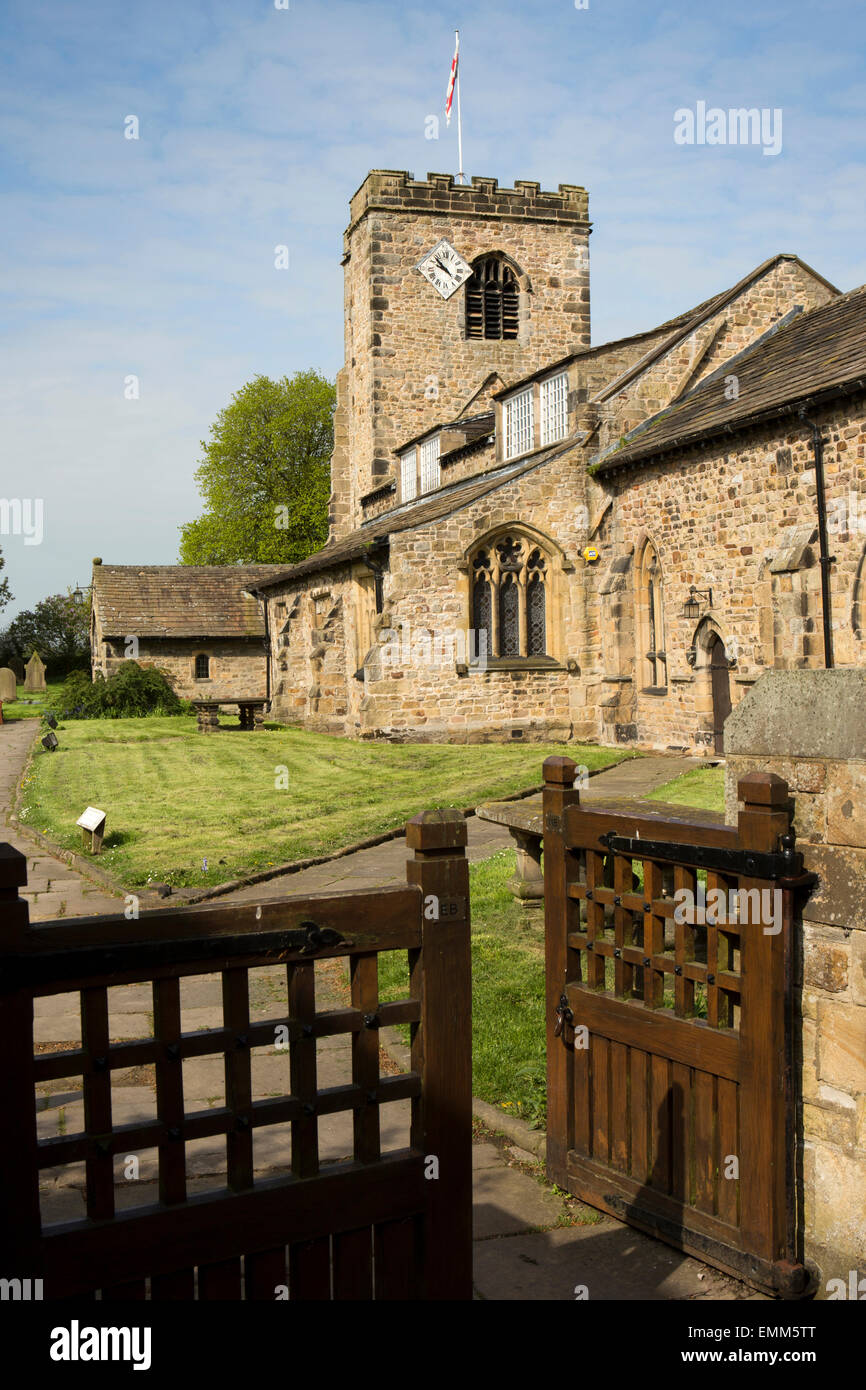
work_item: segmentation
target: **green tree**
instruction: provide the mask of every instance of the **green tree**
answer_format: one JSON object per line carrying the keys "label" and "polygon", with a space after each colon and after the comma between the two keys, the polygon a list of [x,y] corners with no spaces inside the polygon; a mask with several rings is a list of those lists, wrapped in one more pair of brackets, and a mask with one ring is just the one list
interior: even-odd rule
{"label": "green tree", "polygon": [[[15,598],[9,588],[8,578],[3,577],[0,581],[0,612]],[[5,560],[0,551],[0,573],[5,567]]]}
{"label": "green tree", "polygon": [[49,596],[38,603],[34,609],[20,612],[0,636],[0,660],[7,662],[10,657],[16,656],[27,662],[35,649],[45,663],[50,676],[55,679],[74,669],[90,667],[89,619],[90,611],[90,589]]}
{"label": "green tree", "polygon": [[311,369],[274,381],[260,374],[240,390],[216,418],[209,441],[202,441],[204,456],[195,476],[205,506],[202,516],[181,527],[180,562],[186,564],[295,563],[322,546],[328,537],[329,458],[333,441],[334,385]]}

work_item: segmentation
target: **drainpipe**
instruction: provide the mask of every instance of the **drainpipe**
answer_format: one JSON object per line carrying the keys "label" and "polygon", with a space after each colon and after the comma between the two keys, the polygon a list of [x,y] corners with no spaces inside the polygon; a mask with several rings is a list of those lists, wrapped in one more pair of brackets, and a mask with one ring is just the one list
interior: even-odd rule
{"label": "drainpipe", "polygon": [[823,458],[824,441],[817,423],[807,417],[805,405],[799,412],[799,417],[812,431],[813,454],[816,477],[817,508],[821,580],[823,637],[825,669],[831,669],[834,665],[832,634],[832,617],[830,583],[830,567],[836,558],[829,555]]}

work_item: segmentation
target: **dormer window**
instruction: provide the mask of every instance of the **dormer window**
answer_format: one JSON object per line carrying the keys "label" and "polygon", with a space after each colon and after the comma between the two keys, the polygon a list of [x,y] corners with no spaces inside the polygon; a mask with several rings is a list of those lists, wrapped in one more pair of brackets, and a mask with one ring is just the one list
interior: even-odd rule
{"label": "dormer window", "polygon": [[400,473],[401,485],[400,498],[402,502],[411,501],[419,495],[435,490],[440,486],[440,437],[439,432],[407,450],[400,455]]}
{"label": "dormer window", "polygon": [[502,411],[504,438],[503,458],[514,458],[535,448],[537,438],[541,447],[545,447],[566,437],[568,430],[568,372],[561,372],[522,389],[504,401]]}

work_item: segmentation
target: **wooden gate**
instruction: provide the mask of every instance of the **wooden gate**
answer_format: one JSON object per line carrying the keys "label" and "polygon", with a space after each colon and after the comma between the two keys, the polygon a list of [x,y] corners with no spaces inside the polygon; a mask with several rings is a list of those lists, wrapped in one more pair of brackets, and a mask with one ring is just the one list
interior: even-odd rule
{"label": "wooden gate", "polygon": [[795,1205],[791,1027],[791,930],[796,894],[811,883],[791,835],[787,784],[772,774],[753,774],[739,781],[739,824],[727,827],[719,815],[663,805],[595,802],[584,809],[573,786],[575,764],[565,757],[545,761],[544,852],[548,1034],[548,1177],[583,1200],[767,1291],[795,1297],[806,1285],[806,1272],[798,1257]]}
{"label": "wooden gate", "polygon": [[[44,1298],[187,1299],[293,1299],[471,1298],[471,1013],[466,825],[458,811],[417,816],[407,827],[408,886],[246,905],[145,912],[134,922],[120,916],[29,924],[27,903],[16,892],[26,881],[26,859],[8,845],[0,845],[0,1018],[3,1133],[0,1139],[0,1276],[44,1281]],[[83,1132],[38,1140],[34,1086],[42,1080],[83,1077]],[[33,1055],[33,999],[71,992],[80,995],[82,1047]],[[49,1227],[40,1220],[40,1173],[75,1162],[85,1165],[87,1218]],[[108,990],[117,984],[153,982],[152,1037],[113,1042]],[[147,1064],[157,1073],[153,1122],[119,1125],[112,1121],[112,1074]],[[130,1210],[115,1210],[115,1162],[149,1149],[158,1151],[159,1203]],[[182,1031],[181,980],[220,971],[224,1024],[210,1031]],[[225,1136],[227,1185],[222,1191],[188,1196],[185,1143],[207,1136]],[[190,1112],[184,1106],[183,1062],[210,1055],[224,1058],[226,1105]],[[251,1022],[247,972],[256,966],[286,965],[288,1014]],[[251,1049],[273,1046],[279,1027],[287,1030],[286,1095],[255,1099],[251,1083]],[[252,1145],[265,1126],[291,1124],[291,1176],[255,1181]],[[351,1007],[321,1013],[316,1007],[315,962],[345,956],[351,967]],[[353,1160],[319,1166],[318,1118],[340,1112],[353,1115]],[[351,1035],[351,1083],[327,1088],[317,1086],[317,1042],[340,1034]],[[404,1075],[380,1076],[378,1027],[398,1022],[412,1025],[411,1070]],[[381,1155],[379,1107],[411,1098],[411,1130],[408,1148]],[[409,996],[401,1002],[380,1003],[378,969],[381,952],[408,951]]]}

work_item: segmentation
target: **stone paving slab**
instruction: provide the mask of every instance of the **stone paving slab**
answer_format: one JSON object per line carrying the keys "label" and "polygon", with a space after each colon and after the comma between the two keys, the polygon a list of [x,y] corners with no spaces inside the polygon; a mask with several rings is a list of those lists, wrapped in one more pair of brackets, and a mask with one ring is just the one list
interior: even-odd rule
{"label": "stone paving slab", "polygon": [[565,1214],[565,1202],[550,1189],[518,1169],[508,1168],[500,1160],[495,1166],[491,1165],[476,1170],[474,1174],[473,1233],[476,1241],[489,1237],[509,1235],[538,1227],[554,1226]]}
{"label": "stone paving slab", "polygon": [[478,1297],[489,1300],[616,1301],[665,1301],[670,1300],[763,1298],[735,1281],[694,1259],[604,1216],[597,1224],[569,1227],[476,1242],[474,1249],[474,1281]]}

